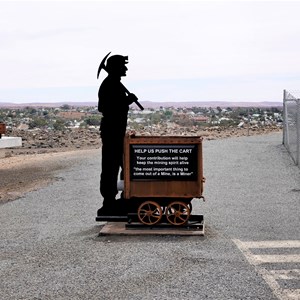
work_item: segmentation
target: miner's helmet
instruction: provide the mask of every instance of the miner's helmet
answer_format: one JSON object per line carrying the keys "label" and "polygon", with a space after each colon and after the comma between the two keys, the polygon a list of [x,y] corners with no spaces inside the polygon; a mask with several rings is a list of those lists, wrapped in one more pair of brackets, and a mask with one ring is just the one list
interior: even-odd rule
{"label": "miner's helmet", "polygon": [[117,55],[113,55],[107,59],[106,68],[108,73],[111,73],[119,70],[122,68],[124,68],[125,64],[129,63],[128,62],[128,56]]}

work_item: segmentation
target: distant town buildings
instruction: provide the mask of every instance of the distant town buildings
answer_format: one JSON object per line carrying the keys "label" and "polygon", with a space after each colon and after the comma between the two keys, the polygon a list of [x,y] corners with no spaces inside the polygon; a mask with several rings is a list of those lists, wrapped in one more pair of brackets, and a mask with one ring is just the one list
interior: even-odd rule
{"label": "distant town buildings", "polygon": [[[184,108],[164,107],[162,106],[158,108],[151,108],[141,111],[135,108],[130,109],[129,113],[128,124],[129,129],[140,131],[145,131],[156,128],[174,128],[182,127],[187,129],[203,128],[207,128],[215,126],[241,128],[248,126],[260,127],[272,125],[282,126],[282,109],[277,107],[259,108],[251,107],[253,108],[231,107],[226,108],[214,107],[200,107]],[[66,105],[59,107],[42,107],[38,108],[32,107],[26,107],[18,109],[4,108],[0,109],[0,122],[4,122],[8,129],[31,130],[41,129],[52,130],[60,130],[78,128],[98,128],[101,121],[101,115],[98,111],[96,106],[82,107],[77,107]]]}
{"label": "distant town buildings", "polygon": [[[138,135],[167,136],[201,136],[207,140],[252,134],[261,134],[281,130],[282,126],[282,109],[276,107],[264,108],[226,108],[196,107],[186,108],[162,107],[156,108],[150,108],[143,111],[134,108],[130,109],[128,119],[128,131],[134,132]],[[101,146],[99,130],[101,119],[101,115],[95,106],[79,107],[64,105],[60,107],[46,107],[0,108],[0,121],[6,124],[6,136],[17,136],[22,138],[22,146],[19,150],[13,149],[7,155],[18,153],[44,153],[44,151],[54,151],[97,148]]]}

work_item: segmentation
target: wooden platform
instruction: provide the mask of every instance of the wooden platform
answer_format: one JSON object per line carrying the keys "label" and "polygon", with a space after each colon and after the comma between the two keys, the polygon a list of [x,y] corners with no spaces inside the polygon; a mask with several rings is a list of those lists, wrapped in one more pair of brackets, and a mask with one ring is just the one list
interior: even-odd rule
{"label": "wooden platform", "polygon": [[101,230],[99,235],[166,235],[189,236],[204,236],[204,220],[199,226],[190,228],[187,226],[183,227],[169,226],[160,226],[162,227],[157,226],[153,227],[141,226],[132,226],[128,228],[128,222],[107,222]]}

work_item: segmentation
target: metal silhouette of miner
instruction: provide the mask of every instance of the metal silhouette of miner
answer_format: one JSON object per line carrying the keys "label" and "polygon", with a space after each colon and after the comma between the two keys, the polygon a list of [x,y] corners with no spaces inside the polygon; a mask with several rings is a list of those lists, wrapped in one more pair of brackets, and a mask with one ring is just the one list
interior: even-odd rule
{"label": "metal silhouette of miner", "polygon": [[[97,212],[97,216],[108,215],[122,215],[127,213],[121,205],[117,205],[122,201],[116,201],[116,196],[118,192],[117,187],[117,183],[119,172],[123,167],[123,145],[127,124],[129,105],[135,102],[142,110],[143,108],[138,101],[138,99],[134,94],[129,92],[121,82],[121,77],[126,76],[128,56],[115,55],[108,57],[110,54],[109,52],[102,61],[98,69],[97,79],[101,70],[104,69],[108,74],[101,84],[98,93],[98,111],[102,113],[100,129],[100,134],[102,142],[102,170],[100,178],[100,192],[103,198],[103,205]],[[105,64],[106,58],[108,63]]]}

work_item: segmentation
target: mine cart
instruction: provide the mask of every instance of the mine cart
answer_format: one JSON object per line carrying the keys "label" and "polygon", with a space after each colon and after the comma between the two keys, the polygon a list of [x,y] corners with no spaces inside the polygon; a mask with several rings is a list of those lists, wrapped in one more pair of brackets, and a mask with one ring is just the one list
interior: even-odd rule
{"label": "mine cart", "polygon": [[[204,199],[203,195],[203,186],[204,182],[203,171],[202,146],[202,138],[198,136],[143,136],[127,135],[124,144],[124,178],[123,197],[126,205],[133,207],[133,211],[127,215],[128,227],[136,226],[137,224],[145,226],[191,226],[191,224],[198,224],[202,222],[203,216],[192,215],[192,200],[195,198]],[[106,218],[101,217],[96,220],[102,221]]]}

